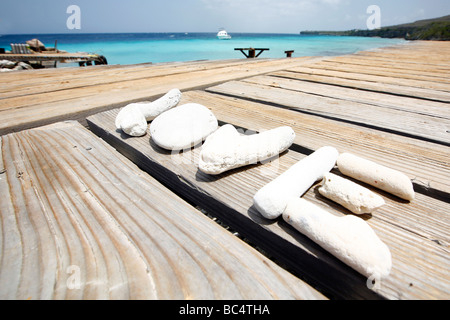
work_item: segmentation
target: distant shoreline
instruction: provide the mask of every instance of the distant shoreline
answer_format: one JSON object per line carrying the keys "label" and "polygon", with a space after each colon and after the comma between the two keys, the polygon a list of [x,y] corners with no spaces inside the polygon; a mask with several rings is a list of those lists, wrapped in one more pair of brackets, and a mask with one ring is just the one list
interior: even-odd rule
{"label": "distant shoreline", "polygon": [[286,51],[293,51],[292,57],[307,56],[333,56],[347,54],[365,50],[387,46],[403,42],[405,40],[369,38],[363,39],[352,37],[314,36],[302,36],[297,33],[293,34],[276,34],[232,33],[233,39],[226,41],[218,40],[215,33],[142,33],[97,34],[65,34],[5,36],[0,37],[0,49],[4,49],[5,53],[11,50],[11,44],[23,44],[32,39],[37,39],[47,47],[52,47],[72,53],[88,53],[106,57],[109,64],[120,64],[153,63],[182,61],[240,59],[245,58],[241,52],[235,50],[235,48],[271,48],[262,54],[260,58],[286,58]]}
{"label": "distant shoreline", "polygon": [[343,31],[301,31],[300,35],[323,35],[346,36],[375,37],[395,39],[396,38],[408,40],[427,40],[450,41],[450,15],[442,17],[433,19],[421,20],[412,23],[385,27],[379,29],[369,30],[358,30],[358,29]]}

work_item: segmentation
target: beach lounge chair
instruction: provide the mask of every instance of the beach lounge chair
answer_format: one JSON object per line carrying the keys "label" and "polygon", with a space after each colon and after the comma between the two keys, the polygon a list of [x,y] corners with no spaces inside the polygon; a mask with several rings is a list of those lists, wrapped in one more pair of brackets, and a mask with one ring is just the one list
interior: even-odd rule
{"label": "beach lounge chair", "polygon": [[11,43],[11,52],[14,54],[31,54],[34,53],[30,50],[28,45],[24,44],[15,44]]}

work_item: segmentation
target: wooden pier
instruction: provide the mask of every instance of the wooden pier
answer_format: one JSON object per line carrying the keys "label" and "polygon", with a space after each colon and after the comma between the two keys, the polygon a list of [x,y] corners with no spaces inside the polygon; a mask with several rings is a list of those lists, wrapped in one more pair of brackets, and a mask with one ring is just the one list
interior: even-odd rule
{"label": "wooden pier", "polygon": [[[248,58],[256,58],[260,56],[264,51],[267,51],[271,49],[267,48],[236,48],[233,50],[239,51],[244,54],[245,57]],[[248,53],[244,52],[247,51]],[[255,52],[258,51],[258,53]]]}
{"label": "wooden pier", "polygon": [[[309,57],[282,59],[254,59],[155,64],[94,66],[90,68],[52,69],[0,74],[0,147],[0,299],[382,299],[450,299],[450,64],[450,42],[420,42],[335,57]],[[273,221],[265,220],[253,206],[252,199],[257,190],[313,151],[325,145],[334,146],[341,152],[350,152],[403,172],[412,180],[417,197],[410,203],[375,189],[387,204],[372,214],[363,217],[392,252],[393,268],[390,275],[374,286],[366,279],[280,219]],[[121,107],[131,102],[155,99],[174,87],[183,91],[182,103],[195,102],[207,106],[222,124],[229,123],[243,129],[258,132],[284,125],[290,125],[296,133],[296,140],[290,149],[273,162],[240,168],[215,177],[201,173],[197,167],[199,147],[176,154],[161,149],[153,143],[149,134],[139,138],[126,137],[114,127],[114,119]],[[314,185],[303,197],[339,216],[351,213],[322,197]]]}
{"label": "wooden pier", "polygon": [[79,63],[80,66],[85,65],[102,65],[107,64],[106,58],[100,55],[94,54],[81,53],[49,52],[42,53],[28,53],[30,54],[20,53],[21,54],[8,53],[0,54],[0,60],[7,60],[17,62],[24,62],[32,64],[47,62],[72,63]]}

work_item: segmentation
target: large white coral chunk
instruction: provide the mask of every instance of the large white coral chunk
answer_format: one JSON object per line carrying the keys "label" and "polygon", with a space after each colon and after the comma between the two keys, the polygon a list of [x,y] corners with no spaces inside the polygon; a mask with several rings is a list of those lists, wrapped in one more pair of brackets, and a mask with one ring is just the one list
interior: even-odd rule
{"label": "large white coral chunk", "polygon": [[169,110],[163,113],[152,121],[150,125],[150,133],[153,141],[159,146],[168,150],[183,150],[195,146],[203,141],[213,132],[218,129],[218,121],[212,112],[204,106],[196,103],[188,103]]}
{"label": "large white coral chunk", "polygon": [[346,264],[367,277],[377,279],[381,279],[388,276],[392,267],[392,260],[390,251],[386,244],[382,242],[371,227],[362,219],[352,215],[338,217],[315,205],[301,198],[293,198],[288,204],[282,218],[297,230],[312,240]]}
{"label": "large white coral chunk", "polygon": [[284,126],[269,130],[258,134],[246,135],[241,135],[233,125],[226,124],[208,137],[202,147],[199,160],[199,169],[203,172],[213,175],[216,175],[232,169],[259,162],[275,157],[289,148],[292,144],[295,138],[295,132],[289,126]]}

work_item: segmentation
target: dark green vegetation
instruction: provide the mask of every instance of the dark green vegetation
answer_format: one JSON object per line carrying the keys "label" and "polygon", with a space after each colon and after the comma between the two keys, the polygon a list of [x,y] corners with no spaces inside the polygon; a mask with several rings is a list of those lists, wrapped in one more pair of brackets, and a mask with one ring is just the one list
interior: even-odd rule
{"label": "dark green vegetation", "polygon": [[379,29],[371,30],[359,30],[337,31],[302,31],[301,34],[318,35],[330,35],[353,36],[375,37],[390,38],[403,38],[407,40],[443,40],[450,41],[450,15],[446,16],[434,19],[422,20],[412,23],[393,26],[383,27]]}

